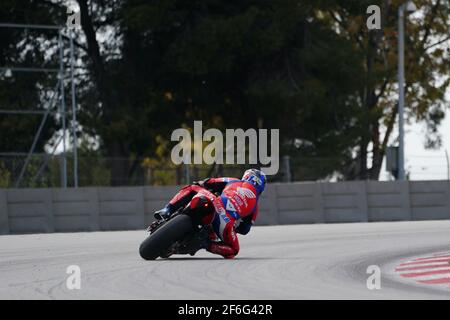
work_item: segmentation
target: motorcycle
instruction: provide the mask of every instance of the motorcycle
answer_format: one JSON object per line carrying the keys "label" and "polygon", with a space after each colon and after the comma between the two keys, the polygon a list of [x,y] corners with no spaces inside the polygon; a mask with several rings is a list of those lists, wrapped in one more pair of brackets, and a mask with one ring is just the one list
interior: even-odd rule
{"label": "motorcycle", "polygon": [[169,217],[154,221],[148,228],[149,235],[141,244],[139,250],[140,256],[146,260],[154,260],[159,257],[163,258],[167,258],[174,254],[188,254],[193,255],[202,248],[202,244],[208,239],[211,228],[211,224],[215,215],[215,211],[213,201],[216,195],[205,189],[190,201],[190,202],[173,213]]}

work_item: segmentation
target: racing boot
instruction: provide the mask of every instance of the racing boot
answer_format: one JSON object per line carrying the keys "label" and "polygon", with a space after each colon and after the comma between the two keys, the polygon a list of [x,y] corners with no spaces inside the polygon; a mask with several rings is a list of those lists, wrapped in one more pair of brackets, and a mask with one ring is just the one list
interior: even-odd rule
{"label": "racing boot", "polygon": [[166,219],[171,215],[171,213],[168,207],[165,207],[161,209],[155,212],[154,211],[154,215],[155,219],[159,220]]}

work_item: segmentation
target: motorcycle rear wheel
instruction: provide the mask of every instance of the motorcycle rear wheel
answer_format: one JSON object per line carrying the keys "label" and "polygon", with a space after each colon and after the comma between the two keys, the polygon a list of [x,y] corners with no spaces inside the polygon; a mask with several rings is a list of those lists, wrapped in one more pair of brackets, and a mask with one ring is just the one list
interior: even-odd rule
{"label": "motorcycle rear wheel", "polygon": [[141,257],[146,260],[154,260],[156,259],[165,252],[176,242],[184,238],[193,228],[192,219],[187,215],[182,214],[174,217],[147,237],[140,245],[139,252]]}

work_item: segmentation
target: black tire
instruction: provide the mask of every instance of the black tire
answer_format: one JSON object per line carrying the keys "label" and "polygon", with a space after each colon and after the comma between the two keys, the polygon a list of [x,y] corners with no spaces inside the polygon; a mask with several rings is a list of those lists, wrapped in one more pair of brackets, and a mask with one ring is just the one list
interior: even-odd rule
{"label": "black tire", "polygon": [[191,218],[187,215],[181,214],[173,218],[150,235],[140,244],[139,252],[141,257],[146,260],[154,260],[167,250],[168,250],[171,245],[184,237],[192,230],[193,226]]}

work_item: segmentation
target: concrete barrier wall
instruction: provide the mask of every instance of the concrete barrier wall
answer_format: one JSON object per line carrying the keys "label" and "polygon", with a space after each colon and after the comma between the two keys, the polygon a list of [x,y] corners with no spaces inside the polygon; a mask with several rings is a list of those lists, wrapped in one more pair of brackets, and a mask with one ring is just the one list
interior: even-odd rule
{"label": "concrete barrier wall", "polygon": [[[260,212],[257,221],[257,225],[354,222],[450,219],[450,183],[446,181],[383,182],[373,181],[353,181],[336,183],[303,183],[269,184],[260,201]],[[175,186],[153,186],[147,187],[97,188],[94,187],[73,189],[0,189],[0,234],[85,231],[142,229],[152,222],[154,211],[164,206],[179,188]]]}

